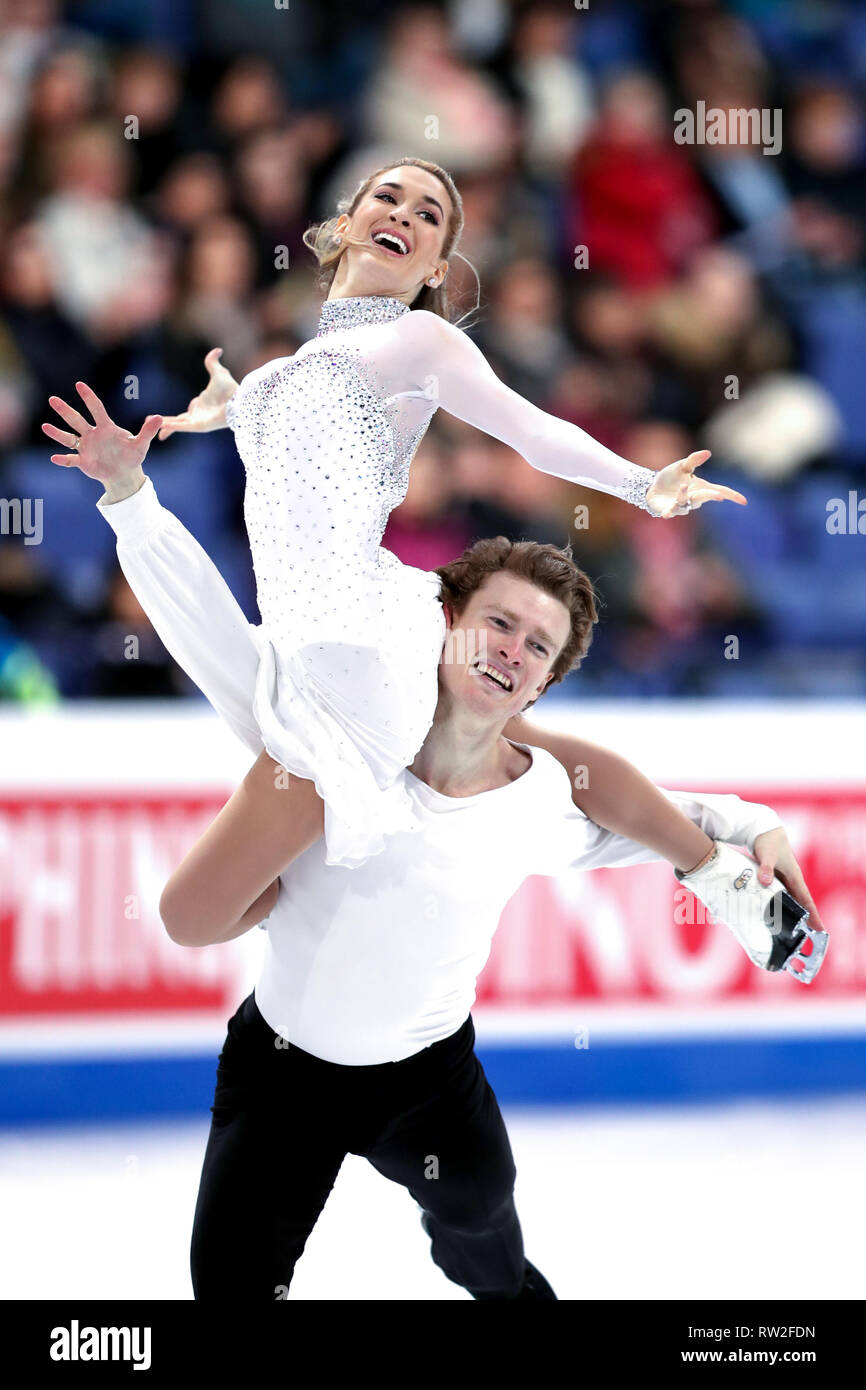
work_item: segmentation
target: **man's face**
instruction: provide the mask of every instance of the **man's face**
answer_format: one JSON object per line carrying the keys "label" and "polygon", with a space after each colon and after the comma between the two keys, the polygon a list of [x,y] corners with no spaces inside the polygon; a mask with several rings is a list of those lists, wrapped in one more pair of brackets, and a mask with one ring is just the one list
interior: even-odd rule
{"label": "man's face", "polygon": [[526,580],[505,572],[488,575],[459,616],[444,608],[448,630],[439,669],[441,686],[463,707],[503,725],[538,696],[551,679],[551,667],[568,640],[571,629],[570,611],[556,598]]}

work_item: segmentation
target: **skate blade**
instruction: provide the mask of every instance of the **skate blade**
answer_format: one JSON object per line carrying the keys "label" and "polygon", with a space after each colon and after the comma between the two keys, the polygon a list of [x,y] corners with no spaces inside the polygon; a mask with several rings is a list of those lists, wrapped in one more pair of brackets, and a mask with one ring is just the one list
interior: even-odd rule
{"label": "skate blade", "polygon": [[[785,962],[783,967],[802,983],[807,984],[812,982],[821,968],[829,940],[829,934],[808,925],[808,913],[797,923],[797,929],[804,933],[804,937]],[[802,955],[802,949],[807,939],[812,941],[812,949],[809,955]],[[800,962],[800,969],[794,967],[794,961]]]}

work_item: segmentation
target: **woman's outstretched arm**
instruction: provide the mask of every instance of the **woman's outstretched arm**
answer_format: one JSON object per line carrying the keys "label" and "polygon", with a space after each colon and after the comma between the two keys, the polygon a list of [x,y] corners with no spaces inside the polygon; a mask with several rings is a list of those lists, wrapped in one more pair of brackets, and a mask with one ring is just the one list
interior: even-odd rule
{"label": "woman's outstretched arm", "polygon": [[659,516],[673,516],[712,500],[731,500],[745,506],[747,500],[740,492],[696,478],[694,472],[709,456],[709,450],[697,451],[657,472],[635,465],[606,448],[579,427],[550,414],[526,400],[498,378],[481,351],[463,331],[431,312],[420,310],[404,315],[395,325],[393,339],[402,360],[391,362],[390,377],[399,373],[443,409],[510,445],[538,470],[619,497]]}

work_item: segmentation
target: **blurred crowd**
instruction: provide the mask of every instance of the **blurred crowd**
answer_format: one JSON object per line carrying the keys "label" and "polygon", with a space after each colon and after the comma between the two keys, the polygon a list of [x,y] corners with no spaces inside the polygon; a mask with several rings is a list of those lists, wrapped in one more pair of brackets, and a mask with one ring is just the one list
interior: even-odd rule
{"label": "blurred crowd", "polygon": [[[866,695],[866,629],[858,487],[866,532],[866,176],[866,6],[841,0],[671,0],[667,3],[465,0],[445,5],[191,0],[0,0],[0,499],[40,498],[44,512],[38,545],[7,523],[0,537],[0,700],[186,695],[194,689],[163,649],[118,567],[111,531],[95,509],[101,486],[51,462],[49,394],[77,403],[76,379],[91,384],[115,420],[136,433],[148,413],[178,414],[205,384],[204,353],[217,344],[236,379],[315,335],[321,296],[302,235],[368,172],[398,155],[417,154],[450,170],[464,199],[466,226],[460,249],[480,273],[480,306],[470,331],[499,375],[517,391],[639,464],[655,468],[708,446],[707,476],[745,492],[750,505],[708,504],[688,518],[662,523],[616,500],[540,475],[504,445],[439,412],[416,456],[405,502],[391,517],[384,543],[408,563],[432,569],[484,534],[567,543],[597,584],[602,615],[588,660],[554,695]],[[250,620],[259,620],[243,516],[243,470],[229,430],[153,444],[146,465],[160,496],[211,553]],[[778,112],[781,148],[674,140],[677,110]],[[472,271],[456,258],[449,273],[464,309],[476,302]],[[830,499],[845,499],[847,527],[828,527]]]}

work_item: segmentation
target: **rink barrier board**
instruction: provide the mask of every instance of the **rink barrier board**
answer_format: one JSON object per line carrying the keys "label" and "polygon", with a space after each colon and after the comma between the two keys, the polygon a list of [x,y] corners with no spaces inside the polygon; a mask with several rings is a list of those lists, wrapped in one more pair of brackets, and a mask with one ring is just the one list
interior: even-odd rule
{"label": "rink barrier board", "polygon": [[[169,940],[159,917],[159,896],[170,872],[217,813],[224,797],[179,790],[11,792],[0,789],[0,1036],[16,1024],[42,1027],[48,1053],[65,1022],[230,1012],[243,974],[256,978],[265,936],[255,929],[227,945],[188,950]],[[755,969],[725,926],[714,924],[663,862],[528,878],[506,906],[478,985],[478,1004],[544,1011],[571,1003],[577,1026],[585,1009],[658,1004],[676,1012],[697,1006],[711,1013],[733,1001],[752,1001],[769,1013],[783,1006],[802,1009],[804,1028],[815,1002],[866,1003],[866,789],[750,787],[748,797],[775,806],[788,829],[808,882],[832,930],[832,946],[818,980],[806,988],[784,972],[773,974]]]}
{"label": "rink barrier board", "polygon": [[[508,905],[479,985],[476,1021],[519,1015],[520,1027],[479,1030],[479,1052],[503,1104],[589,1104],[684,1101],[866,1090],[866,709],[848,705],[642,705],[552,703],[545,722],[619,749],[664,787],[738,793],[778,808],[834,939],[826,965],[813,987],[755,970],[727,933],[706,923],[671,929],[672,874],[661,864],[528,881]],[[182,708],[78,706],[55,713],[0,712],[0,1124],[208,1114],[223,1024],[255,982],[264,936],[254,931],[228,946],[186,952],[167,939],[157,915],[158,894],[171,869],[247,771],[251,758],[200,701]],[[591,1018],[590,1046],[581,1053],[572,1039]],[[729,741],[719,736],[723,723],[737,732]]]}
{"label": "rink barrier board", "polygon": [[[605,1041],[578,1055],[570,1042],[477,1047],[477,1052],[500,1105],[591,1107],[782,1100],[866,1094],[866,1033],[852,1036],[742,1037]],[[155,1057],[42,1060],[27,1059],[0,1063],[0,1127],[87,1124],[140,1120],[209,1118],[216,1076],[216,1056],[179,1055]]]}

